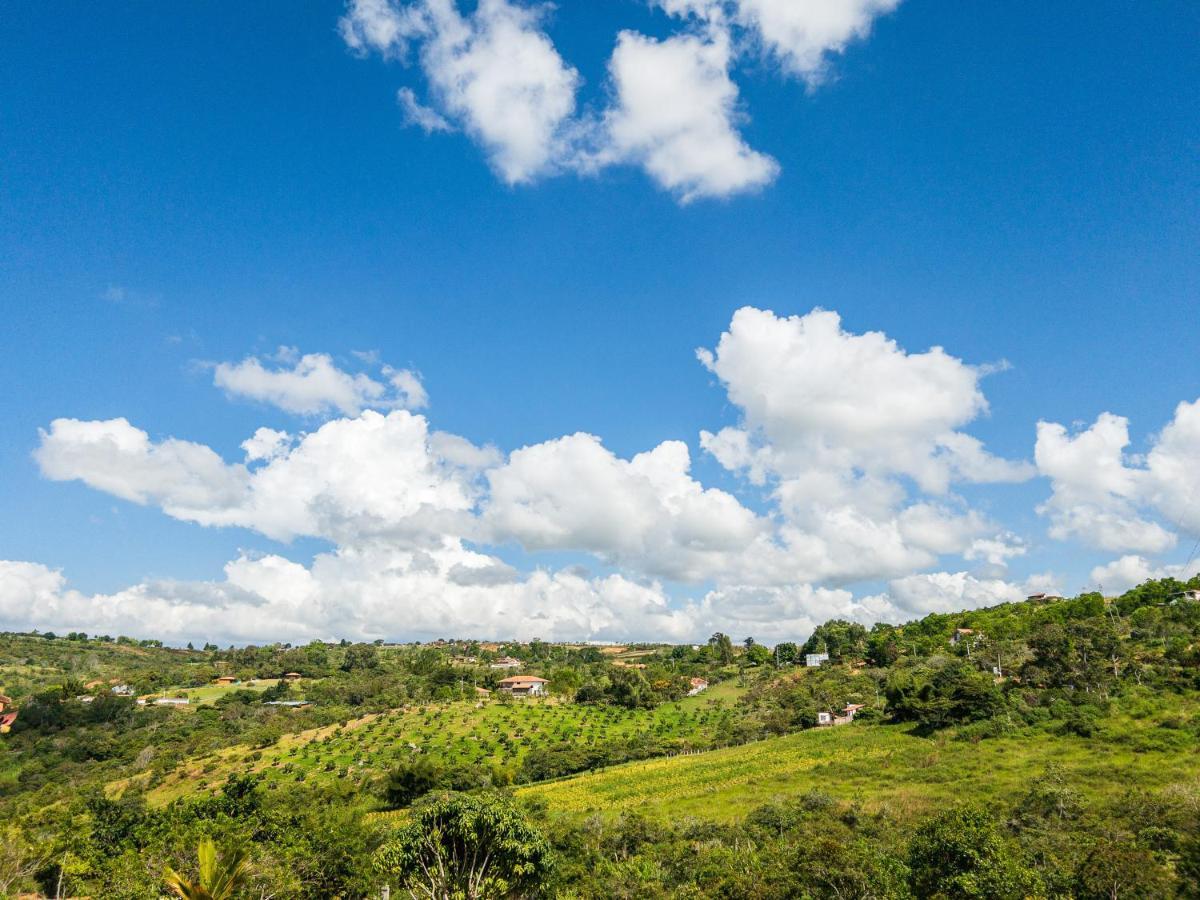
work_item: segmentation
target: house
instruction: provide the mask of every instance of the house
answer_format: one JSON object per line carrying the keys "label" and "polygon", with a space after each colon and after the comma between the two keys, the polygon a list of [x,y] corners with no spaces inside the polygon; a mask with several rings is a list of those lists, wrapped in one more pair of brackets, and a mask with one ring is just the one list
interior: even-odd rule
{"label": "house", "polygon": [[849,704],[840,711],[842,715],[835,715],[829,711],[818,712],[817,717],[817,727],[839,726],[851,723],[854,719],[856,714],[865,707],[861,704]]}
{"label": "house", "polygon": [[273,701],[265,701],[264,705],[288,708],[306,708],[312,705],[312,701],[302,700],[277,700]]}
{"label": "house", "polygon": [[18,716],[18,710],[11,710],[0,714],[0,734],[4,734],[9,733]]}
{"label": "house", "polygon": [[546,692],[547,680],[534,676],[513,676],[501,680],[497,686],[497,690],[517,696],[543,696]]}
{"label": "house", "polygon": [[522,667],[523,663],[518,659],[509,656],[505,656],[497,659],[488,666],[492,669],[512,669]]}
{"label": "house", "polygon": [[810,653],[805,655],[805,663],[806,667],[818,667],[829,660],[829,653]]}
{"label": "house", "polygon": [[289,672],[282,676],[283,680],[288,681],[297,681],[302,677],[300,673],[296,672]]}
{"label": "house", "polygon": [[74,699],[78,702],[85,704],[89,704],[95,701],[95,697],[92,695],[77,695]]}
{"label": "house", "polygon": [[962,641],[969,640],[973,641],[975,633],[973,629],[965,628],[957,628],[950,639],[951,645],[957,645]]}
{"label": "house", "polygon": [[122,697],[132,697],[134,694],[133,688],[126,684],[119,684],[114,686],[110,689],[112,694]]}
{"label": "house", "polygon": [[155,700],[153,705],[162,706],[173,706],[173,707],[189,705],[189,698],[171,698],[163,697]]}
{"label": "house", "polygon": [[232,676],[218,676],[212,681],[216,685],[232,685],[238,683],[238,679]]}
{"label": "house", "polygon": [[1200,590],[1192,589],[1187,589],[1173,596],[1173,602],[1200,602]]}
{"label": "house", "polygon": [[689,681],[690,686],[687,695],[690,696],[694,696],[702,692],[708,688],[709,684],[707,680],[702,678],[694,677]]}
{"label": "house", "polygon": [[492,692],[484,688],[479,687],[475,687],[474,689],[476,696],[483,697],[490,696],[491,693]]}
{"label": "house", "polygon": [[1027,601],[1038,603],[1045,603],[1054,602],[1063,599],[1061,596],[1044,593],[1036,593],[1027,596]]}

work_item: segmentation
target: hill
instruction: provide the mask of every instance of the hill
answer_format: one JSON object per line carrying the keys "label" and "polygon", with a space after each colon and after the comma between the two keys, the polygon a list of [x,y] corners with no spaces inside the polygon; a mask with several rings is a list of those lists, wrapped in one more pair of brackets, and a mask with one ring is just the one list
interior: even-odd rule
{"label": "hill", "polygon": [[[0,766],[0,811],[5,815],[0,895],[19,889],[109,897],[160,897],[165,866],[187,869],[202,839],[249,846],[253,892],[282,897],[365,896],[414,876],[404,863],[431,816],[478,815],[516,829],[537,873],[530,897],[1121,897],[1194,896],[1200,862],[1200,608],[1185,584],[1150,582],[1119,597],[1039,598],[895,625],[827,621],[803,644],[765,646],[716,634],[700,647],[657,645],[623,647],[442,641],[424,645],[349,644],[183,649],[122,638],[0,635],[0,678],[16,713]],[[538,676],[544,696],[509,696],[501,679],[512,671]]]}

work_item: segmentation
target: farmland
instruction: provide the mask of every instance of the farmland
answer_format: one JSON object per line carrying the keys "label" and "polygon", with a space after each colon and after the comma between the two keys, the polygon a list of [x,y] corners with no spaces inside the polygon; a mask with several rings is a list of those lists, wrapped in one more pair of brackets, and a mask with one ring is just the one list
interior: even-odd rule
{"label": "farmland", "polygon": [[[1178,784],[1200,792],[1200,741],[1169,727],[1179,712],[1147,696],[1133,706],[1132,712],[1114,716],[1105,723],[1109,738],[1103,741],[1028,731],[977,742],[962,739],[952,730],[924,738],[908,727],[883,725],[814,730],[690,756],[641,761],[550,783],[519,788],[518,796],[543,802],[553,812],[580,816],[600,814],[611,817],[631,812],[671,819],[688,816],[717,821],[736,821],[761,804],[814,791],[912,821],[966,798],[989,805],[1013,803],[1049,767],[1058,767],[1077,789],[1093,800],[1114,800],[1134,785],[1150,790]],[[1186,713],[1196,715],[1200,704],[1188,703]]]}

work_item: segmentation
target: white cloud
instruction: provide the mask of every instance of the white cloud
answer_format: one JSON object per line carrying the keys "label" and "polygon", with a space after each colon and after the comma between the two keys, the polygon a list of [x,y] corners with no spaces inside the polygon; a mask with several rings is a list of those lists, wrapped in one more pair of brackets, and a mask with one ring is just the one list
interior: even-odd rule
{"label": "white cloud", "polygon": [[[1175,535],[1142,513],[1142,506],[1157,499],[1172,509],[1166,495],[1178,488],[1185,492],[1199,480],[1180,471],[1179,461],[1189,454],[1187,435],[1188,411],[1186,403],[1179,408],[1184,415],[1182,429],[1169,428],[1164,434],[1167,438],[1156,450],[1154,469],[1132,467],[1124,453],[1130,442],[1127,419],[1107,413],[1101,414],[1093,425],[1072,435],[1059,423],[1038,422],[1035,455],[1039,471],[1051,480],[1052,495],[1038,510],[1050,518],[1050,536],[1062,540],[1078,537],[1096,547],[1111,551],[1163,552],[1176,544]],[[1170,483],[1175,476],[1180,478],[1178,485]]]}
{"label": "white cloud", "polygon": [[386,384],[364,373],[350,373],[339,368],[328,354],[319,353],[300,355],[291,348],[282,348],[266,365],[260,358],[251,356],[237,363],[222,362],[214,366],[214,384],[232,397],[244,398],[271,404],[296,415],[315,416],[336,412],[352,417],[366,408],[386,409],[401,408],[417,409],[427,405],[427,394],[417,375],[409,370],[396,370],[384,365],[382,372]]}
{"label": "white cloud", "polygon": [[774,179],[780,170],[775,160],[750,148],[738,132],[738,123],[743,117],[738,105],[738,89],[730,77],[731,50],[727,33],[715,29],[706,35],[682,34],[659,40],[629,31],[621,33],[609,65],[616,100],[606,116],[607,145],[600,158],[640,163],[658,183],[685,202],[704,197],[723,197],[761,187]]}
{"label": "white cloud", "polygon": [[443,116],[434,109],[420,102],[411,88],[404,87],[397,91],[397,100],[401,107],[406,123],[420,128],[427,134],[451,132],[455,130],[453,125]]}
{"label": "white cloud", "polygon": [[584,549],[613,564],[631,566],[650,575],[692,582],[727,574],[733,566],[732,556],[748,552],[770,527],[723,490],[705,489],[689,475],[690,457],[687,445],[673,440],[627,461],[615,457],[594,435],[578,434],[513,451],[506,464],[489,472],[490,494],[484,517],[496,540],[518,540],[527,550]]}
{"label": "white cloud", "polygon": [[[772,312],[747,307],[738,310],[715,351],[697,350],[701,362],[721,380],[731,399],[744,413],[742,444],[763,469],[787,477],[815,469],[876,475],[906,475],[927,491],[942,494],[953,480],[1021,481],[1031,476],[1031,467],[994,458],[960,429],[988,409],[979,385],[982,372],[937,347],[920,354],[908,354],[880,332],[853,334],[842,330],[838,313],[818,309],[804,316],[778,317]],[[728,447],[734,439],[726,433],[720,442]],[[712,444],[717,436],[704,434],[705,444]]]}
{"label": "white cloud", "polygon": [[1094,568],[1090,572],[1090,582],[1109,596],[1119,594],[1148,580],[1154,579],[1173,578],[1186,581],[1200,571],[1200,562],[1189,565],[1156,565],[1140,555],[1130,554]]}
{"label": "white cloud", "polygon": [[[35,457],[45,478],[77,481],[140,504],[157,504],[171,517],[204,525],[247,527],[282,541],[305,535],[343,542],[384,535],[401,544],[427,542],[444,533],[462,533],[459,518],[474,508],[476,491],[470,457],[491,458],[461,439],[450,441],[429,436],[425,418],[398,409],[385,416],[370,410],[353,419],[336,419],[297,440],[278,432],[259,431],[244,445],[249,460],[268,460],[257,468],[225,462],[209,447],[175,438],[157,442],[123,419],[95,422],[58,419],[42,435]],[[434,447],[447,447],[452,455],[440,456]]]}
{"label": "white cloud", "polygon": [[812,86],[824,78],[829,55],[842,52],[850,41],[867,36],[874,18],[897,7],[899,0],[659,0],[668,13],[690,19],[681,32],[659,39],[627,30],[620,33],[609,64],[611,106],[599,115],[577,113],[577,96],[582,79],[563,59],[543,28],[550,3],[517,4],[511,0],[481,0],[473,11],[463,14],[457,0],[350,0],[338,28],[351,51],[405,59],[410,47],[419,47],[420,65],[428,83],[431,103],[421,103],[410,87],[396,94],[407,121],[430,133],[451,131],[458,125],[483,146],[495,170],[508,184],[519,184],[562,171],[592,172],[616,164],[636,164],[683,202],[756,190],[773,181],[780,170],[774,158],[750,147],[738,131],[745,116],[738,103],[739,91],[730,74],[740,49],[755,43]]}
{"label": "white cloud", "polygon": [[[724,467],[747,476],[752,483],[770,485],[786,524],[780,531],[791,555],[806,562],[810,577],[843,582],[893,576],[935,564],[940,555],[965,552],[994,528],[988,521],[947,494],[953,482],[1021,481],[1033,474],[1030,465],[995,458],[973,437],[960,430],[988,409],[979,384],[983,372],[937,349],[910,355],[881,333],[852,334],[843,330],[837,313],[816,310],[804,316],[778,317],[766,310],[739,309],[715,350],[699,349],[699,360],[720,379],[743,418],[738,426],[701,434],[701,443]],[[904,478],[935,499],[906,504],[910,493]]]}
{"label": "white cloud", "polygon": [[419,6],[405,7],[387,0],[348,0],[346,12],[338,24],[340,33],[347,46],[357,53],[365,55],[369,51],[379,52],[386,57],[403,56],[410,41],[426,33],[428,28],[423,11]]}
{"label": "white cloud", "polygon": [[[628,458],[614,454],[598,437],[580,432],[505,453],[432,428],[425,416],[404,409],[368,410],[328,421],[306,434],[261,427],[242,443],[243,457],[227,460],[204,443],[152,436],[124,419],[51,421],[33,455],[47,479],[72,480],[200,525],[244,527],[278,540],[313,536],[333,546],[306,567],[275,555],[231,561],[222,580],[199,583],[148,581],[112,595],[89,597],[72,590],[58,573],[32,563],[8,563],[1,573],[0,615],[39,626],[123,630],[195,637],[218,634],[242,639],[466,633],[554,637],[702,637],[713,629],[771,639],[798,638],[829,616],[889,620],[1011,600],[1058,581],[1053,575],[1008,578],[1007,568],[1027,553],[1027,540],[1004,529],[955,493],[957,484],[1026,478],[1029,466],[993,457],[966,429],[987,410],[981,370],[939,349],[911,354],[880,333],[847,333],[834,312],[792,317],[743,308],[713,350],[698,355],[725,388],[740,420],[700,442],[737,480],[726,491],[703,484],[686,443],[670,439]],[[1057,536],[1117,534],[1114,544],[1166,531],[1155,518],[1186,528],[1200,450],[1200,404],[1184,403],[1142,457],[1128,456],[1128,423],[1112,415],[1077,433],[1042,423],[1036,461],[1054,489],[1045,509]],[[362,354],[371,389],[321,355],[287,353],[251,372],[245,391],[302,409],[427,404],[420,378]],[[587,553],[613,574],[515,569],[503,556],[513,543],[528,553]],[[1107,587],[1172,569],[1142,556],[1128,555],[1091,573]],[[850,586],[887,581],[887,590],[855,600]]]}
{"label": "white cloud", "polygon": [[1023,600],[1026,595],[1022,588],[999,579],[980,579],[966,572],[937,572],[911,575],[892,580],[886,593],[870,599],[877,603],[882,603],[894,610],[893,618],[904,619],[936,613],[950,613],[966,609],[973,609]]}
{"label": "white cloud", "polygon": [[850,42],[867,37],[876,18],[895,9],[900,0],[737,0],[735,16],[739,23],[756,31],[764,45],[787,69],[812,84],[818,83],[826,77],[829,53],[842,53]]}

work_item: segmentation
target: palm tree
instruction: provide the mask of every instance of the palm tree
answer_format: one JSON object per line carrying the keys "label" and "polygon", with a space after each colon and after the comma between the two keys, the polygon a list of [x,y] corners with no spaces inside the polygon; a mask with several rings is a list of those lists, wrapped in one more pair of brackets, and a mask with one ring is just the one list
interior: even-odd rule
{"label": "palm tree", "polygon": [[249,865],[246,852],[241,846],[219,856],[212,838],[206,837],[198,845],[199,879],[193,882],[171,868],[167,868],[164,876],[169,890],[175,895],[186,900],[232,900],[234,893],[249,880]]}

